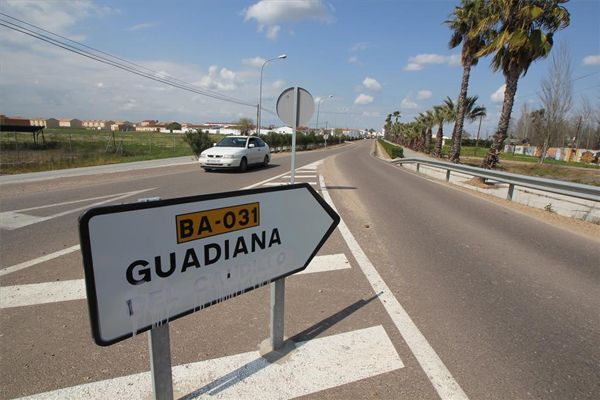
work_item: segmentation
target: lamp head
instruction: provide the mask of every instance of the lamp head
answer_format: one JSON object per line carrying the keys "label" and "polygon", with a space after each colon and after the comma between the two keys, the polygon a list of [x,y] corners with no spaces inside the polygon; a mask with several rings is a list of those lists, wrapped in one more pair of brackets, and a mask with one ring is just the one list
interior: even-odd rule
{"label": "lamp head", "polygon": [[283,59],[287,58],[287,55],[286,54],[282,54],[277,57],[279,59]]}

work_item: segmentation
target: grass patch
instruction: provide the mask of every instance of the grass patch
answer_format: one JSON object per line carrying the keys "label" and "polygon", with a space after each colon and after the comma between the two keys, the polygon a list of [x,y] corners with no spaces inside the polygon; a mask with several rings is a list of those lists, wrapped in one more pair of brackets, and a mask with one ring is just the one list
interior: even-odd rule
{"label": "grass patch", "polygon": [[[593,168],[570,168],[563,165],[544,164],[540,165],[535,163],[527,164],[521,163],[517,163],[505,160],[497,165],[497,169],[502,171],[524,175],[551,179],[555,179],[596,186],[600,186],[600,171]],[[480,167],[481,161],[480,159],[471,158],[462,160],[464,164]]]}
{"label": "grass patch", "polygon": [[[31,134],[25,133],[1,132],[0,137],[0,174],[11,174],[108,164],[193,155],[192,151],[185,141],[183,134],[175,134],[152,132],[115,132],[105,131],[78,129],[46,129],[44,133],[45,140],[43,143],[40,135],[38,143],[34,143]],[[214,135],[216,140],[221,138]]]}
{"label": "grass patch", "polygon": [[383,140],[384,139],[378,139],[378,141],[384,149],[390,158],[394,159],[397,158],[402,158],[404,157],[403,153],[403,149],[401,146],[395,145]]}

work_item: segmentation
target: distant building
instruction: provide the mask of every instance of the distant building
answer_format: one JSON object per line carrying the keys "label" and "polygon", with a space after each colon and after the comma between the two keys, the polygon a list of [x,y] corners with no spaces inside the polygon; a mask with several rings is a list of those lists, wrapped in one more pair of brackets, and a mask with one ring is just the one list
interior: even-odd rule
{"label": "distant building", "polygon": [[154,126],[158,124],[158,120],[144,120],[137,124],[136,123],[136,127],[141,127]]}
{"label": "distant building", "polygon": [[66,128],[83,128],[83,124],[81,120],[77,119],[68,119],[64,118],[58,120],[59,122],[59,127]]}
{"label": "distant building", "polygon": [[58,128],[59,126],[59,122],[57,119],[53,118],[44,118],[38,117],[40,118],[36,118],[30,119],[30,125],[35,126],[42,126],[46,128]]}
{"label": "distant building", "polygon": [[29,120],[31,126],[41,126],[46,127],[46,119],[44,118],[34,118]]}
{"label": "distant building", "polygon": [[110,130],[113,131],[135,131],[136,129],[133,123],[132,123],[128,121],[118,120],[119,121],[114,121],[110,126]]}
{"label": "distant building", "polygon": [[59,128],[59,120],[55,118],[48,118],[45,120],[45,124],[46,128]]}
{"label": "distant building", "polygon": [[90,129],[107,130],[111,129],[111,125],[115,123],[114,121],[110,120],[84,120],[81,125],[85,128]]}
{"label": "distant building", "polygon": [[8,117],[4,115],[0,115],[0,125],[22,126],[31,126],[30,120],[25,118],[19,117]]}

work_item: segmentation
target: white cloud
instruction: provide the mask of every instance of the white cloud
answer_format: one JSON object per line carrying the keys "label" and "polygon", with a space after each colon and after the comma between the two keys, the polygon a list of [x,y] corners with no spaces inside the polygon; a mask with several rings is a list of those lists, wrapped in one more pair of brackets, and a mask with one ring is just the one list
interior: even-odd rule
{"label": "white cloud", "polygon": [[504,93],[506,88],[506,84],[502,84],[490,97],[491,101],[495,103],[499,103],[503,102],[504,98]]}
{"label": "white cloud", "polygon": [[[113,10],[108,7],[100,7],[87,0],[60,2],[31,0],[2,0],[2,11],[16,18],[22,19],[37,26],[41,26],[50,31],[61,34],[69,34],[68,30],[76,24],[79,20],[93,16],[101,17],[111,13]],[[73,35],[69,37],[73,40]]]}
{"label": "white cloud", "polygon": [[405,71],[418,71],[423,69],[425,64],[447,64],[453,66],[460,65],[461,63],[460,56],[455,54],[447,56],[438,54],[430,54],[421,54],[411,57],[409,57],[407,65],[404,68]]}
{"label": "white cloud", "polygon": [[364,105],[372,103],[374,101],[374,97],[364,94],[361,93],[354,101],[354,104]]}
{"label": "white cloud", "polygon": [[408,97],[405,97],[401,102],[400,107],[406,109],[414,109],[418,107],[418,105],[412,100]]}
{"label": "white cloud", "polygon": [[276,39],[281,27],[279,26],[281,25],[276,25],[268,28],[267,37],[268,38],[272,40]]}
{"label": "white cloud", "polygon": [[407,71],[418,71],[423,69],[424,68],[423,65],[415,63],[409,63],[405,66],[404,70]]}
{"label": "white cloud", "polygon": [[358,64],[359,62],[359,60],[357,56],[351,56],[350,58],[349,56],[348,63],[353,64]]}
{"label": "white cloud", "polygon": [[266,60],[265,59],[258,56],[253,58],[248,58],[242,59],[242,64],[245,65],[255,67],[261,67]]}
{"label": "white cloud", "polygon": [[587,66],[600,65],[600,55],[590,55],[583,58],[583,64]]}
{"label": "white cloud", "polygon": [[104,87],[104,83],[102,82],[98,82],[96,85],[96,87],[100,88]]}
{"label": "white cloud", "polygon": [[448,64],[452,66],[457,66],[461,65],[461,58],[459,55],[455,54],[452,55],[447,58],[447,60]]}
{"label": "white cloud", "polygon": [[353,45],[350,50],[352,52],[364,51],[365,50],[368,48],[368,43],[366,42],[360,42]]}
{"label": "white cloud", "polygon": [[381,85],[376,79],[368,77],[366,77],[363,81],[362,83],[365,88],[369,90],[376,91],[382,90],[381,89]]}
{"label": "white cloud", "polygon": [[153,27],[158,26],[158,23],[154,22],[146,22],[148,23],[143,23],[137,24],[132,26],[127,29],[129,31],[135,31],[152,28]]}
{"label": "white cloud", "polygon": [[381,117],[381,113],[378,111],[364,111],[362,114],[362,116],[369,117]]}
{"label": "white cloud", "polygon": [[219,70],[218,66],[213,65],[208,68],[208,74],[201,77],[201,79],[196,83],[203,88],[211,90],[216,90],[231,91],[236,89],[239,82],[240,81],[235,72],[223,67]]}
{"label": "white cloud", "polygon": [[245,10],[245,20],[254,19],[258,25],[258,31],[261,32],[267,27],[267,37],[271,39],[275,39],[279,32],[283,23],[288,22],[296,22],[304,20],[315,20],[323,22],[331,22],[332,18],[329,11],[322,0],[308,0],[278,1],[260,0]]}
{"label": "white cloud", "polygon": [[428,90],[421,90],[417,92],[417,99],[420,100],[426,100],[431,98],[432,96],[432,91]]}
{"label": "white cloud", "polygon": [[283,80],[277,80],[272,83],[272,85],[273,89],[277,90],[281,89],[285,86],[286,82]]}

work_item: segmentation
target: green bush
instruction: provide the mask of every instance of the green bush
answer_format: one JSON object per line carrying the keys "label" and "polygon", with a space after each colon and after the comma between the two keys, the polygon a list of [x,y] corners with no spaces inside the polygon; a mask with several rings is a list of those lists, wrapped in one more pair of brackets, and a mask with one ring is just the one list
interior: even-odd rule
{"label": "green bush", "polygon": [[190,131],[185,133],[185,140],[188,144],[196,156],[199,156],[201,152],[213,146],[213,142],[209,135],[208,131],[203,132],[199,129],[195,131]]}
{"label": "green bush", "polygon": [[398,158],[402,158],[404,157],[403,152],[403,148],[385,141],[382,139],[378,139],[378,141],[382,146],[389,156],[393,159]]}

